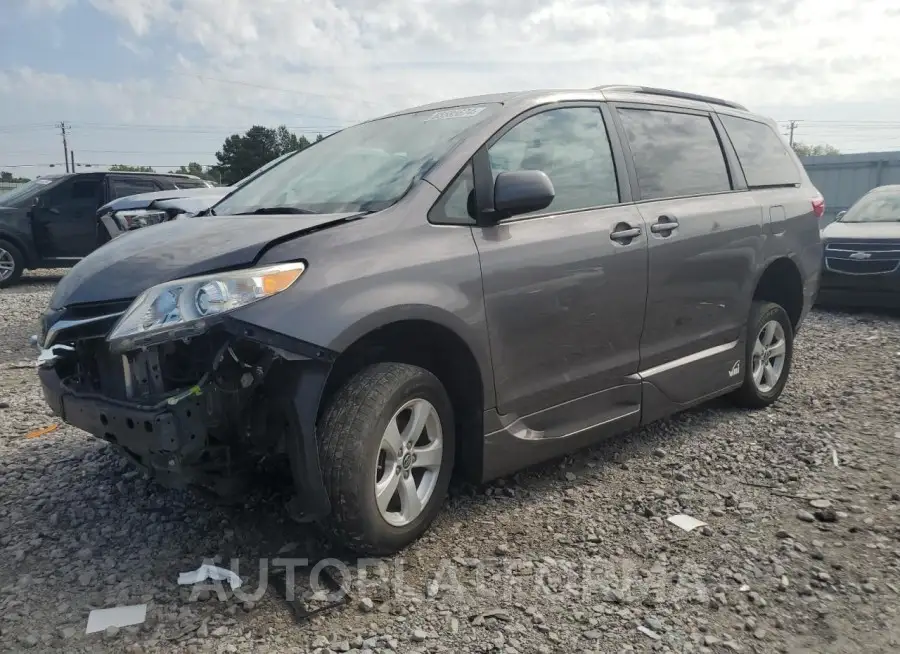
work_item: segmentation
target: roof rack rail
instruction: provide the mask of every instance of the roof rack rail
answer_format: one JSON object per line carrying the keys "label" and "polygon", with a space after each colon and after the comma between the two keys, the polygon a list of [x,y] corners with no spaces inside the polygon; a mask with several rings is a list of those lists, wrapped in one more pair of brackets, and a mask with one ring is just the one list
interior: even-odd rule
{"label": "roof rack rail", "polygon": [[663,96],[703,102],[724,106],[740,110],[747,111],[746,107],[738,103],[714,97],[660,88],[629,85],[601,85],[603,86],[593,87],[593,90],[608,91],[618,91]]}

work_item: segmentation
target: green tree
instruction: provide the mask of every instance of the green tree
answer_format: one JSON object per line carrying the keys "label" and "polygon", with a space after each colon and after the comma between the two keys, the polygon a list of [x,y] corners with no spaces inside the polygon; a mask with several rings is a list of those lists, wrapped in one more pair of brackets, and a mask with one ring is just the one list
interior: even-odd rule
{"label": "green tree", "polygon": [[116,165],[109,166],[108,170],[112,172],[139,172],[154,173],[154,168],[147,166],[136,166],[120,164],[114,164]]}
{"label": "green tree", "polygon": [[832,155],[840,154],[840,151],[836,148],[828,144],[810,145],[798,142],[795,142],[792,147],[798,156],[803,157],[815,156]]}
{"label": "green tree", "polygon": [[287,152],[304,149],[311,144],[305,136],[298,137],[283,125],[274,129],[256,125],[250,128],[244,135],[234,134],[226,139],[221,150],[216,153],[218,164],[215,168],[221,171],[221,182],[230,185],[252,173],[267,163]]}
{"label": "green tree", "polygon": [[209,167],[208,170],[204,170],[204,167],[200,164],[196,162],[190,162],[185,166],[181,166],[177,169],[169,172],[176,174],[186,174],[195,176],[207,180],[215,182],[219,182],[219,177],[213,167]]}
{"label": "green tree", "polygon": [[26,183],[30,181],[30,178],[18,177],[9,172],[5,171],[0,171],[0,182],[13,183]]}

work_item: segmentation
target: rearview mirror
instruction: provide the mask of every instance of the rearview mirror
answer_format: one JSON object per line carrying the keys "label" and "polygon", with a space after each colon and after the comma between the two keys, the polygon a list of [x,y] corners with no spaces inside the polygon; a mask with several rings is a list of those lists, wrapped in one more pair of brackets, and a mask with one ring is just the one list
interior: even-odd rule
{"label": "rearview mirror", "polygon": [[523,170],[512,172],[504,172],[497,175],[494,185],[494,208],[500,218],[505,218],[547,208],[555,198],[555,192],[552,182],[544,172],[539,170]]}
{"label": "rearview mirror", "polygon": [[847,212],[845,211],[841,211],[839,212],[838,212],[835,219],[836,221],[840,221]]}

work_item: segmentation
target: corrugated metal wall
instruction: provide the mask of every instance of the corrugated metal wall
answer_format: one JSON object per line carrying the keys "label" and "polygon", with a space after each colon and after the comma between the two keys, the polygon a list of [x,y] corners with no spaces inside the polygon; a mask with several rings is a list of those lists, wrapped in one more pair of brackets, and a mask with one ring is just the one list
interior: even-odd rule
{"label": "corrugated metal wall", "polygon": [[846,210],[860,197],[868,191],[878,186],[889,184],[900,184],[900,151],[806,157],[800,158],[811,180],[825,197],[826,205],[825,223],[831,222],[839,211]]}

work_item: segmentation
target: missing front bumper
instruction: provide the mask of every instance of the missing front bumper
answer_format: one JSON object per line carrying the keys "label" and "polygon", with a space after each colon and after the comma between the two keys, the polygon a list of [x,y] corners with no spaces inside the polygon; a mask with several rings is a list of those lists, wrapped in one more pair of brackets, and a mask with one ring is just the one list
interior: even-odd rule
{"label": "missing front bumper", "polygon": [[209,437],[205,407],[199,398],[189,398],[165,409],[114,401],[104,397],[86,393],[79,393],[67,387],[53,369],[41,368],[39,372],[45,399],[53,411],[66,423],[81,429],[118,447],[136,463],[152,475],[160,478],[167,486],[180,487],[193,484],[208,486],[227,476],[227,470],[215,470],[221,467]]}
{"label": "missing front bumper", "polygon": [[[291,517],[305,521],[315,520],[331,512],[320,466],[316,430],[319,404],[335,353],[304,343],[298,344],[264,330],[236,324],[231,338],[249,340],[275,358],[252,388],[223,390],[211,381],[170,397],[168,401],[149,405],[132,400],[114,399],[104,392],[86,392],[77,381],[59,375],[70,363],[51,364],[38,370],[47,404],[64,421],[114,445],[133,462],[164,485],[179,488],[196,485],[226,496],[244,490],[248,472],[260,454],[282,456],[289,465],[297,498],[291,503]],[[114,386],[108,371],[103,385]]]}

